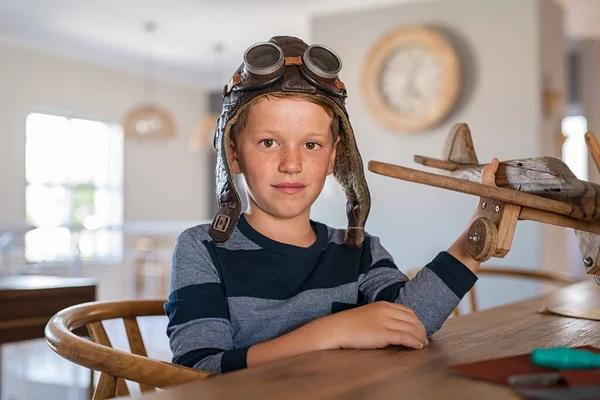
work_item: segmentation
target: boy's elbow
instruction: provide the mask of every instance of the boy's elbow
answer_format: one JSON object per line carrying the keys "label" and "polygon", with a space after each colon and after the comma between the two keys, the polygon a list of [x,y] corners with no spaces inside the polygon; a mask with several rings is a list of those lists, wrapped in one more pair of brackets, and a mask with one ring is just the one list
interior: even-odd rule
{"label": "boy's elbow", "polygon": [[205,358],[194,365],[193,368],[214,374],[222,374],[221,363],[221,358],[218,354],[213,356],[210,356]]}
{"label": "boy's elbow", "polygon": [[214,349],[198,349],[173,358],[171,363],[208,372],[215,374],[221,374],[221,360],[223,352],[222,350]]}

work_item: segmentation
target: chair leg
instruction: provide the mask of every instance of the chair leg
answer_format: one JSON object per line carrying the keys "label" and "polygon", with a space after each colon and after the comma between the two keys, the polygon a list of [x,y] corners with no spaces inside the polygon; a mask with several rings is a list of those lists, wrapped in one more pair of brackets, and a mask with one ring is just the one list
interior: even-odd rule
{"label": "chair leg", "polygon": [[119,396],[128,396],[131,394],[130,393],[126,384],[125,380],[118,378],[117,382],[116,391],[116,395]]}
{"label": "chair leg", "polygon": [[4,345],[0,344],[0,400],[2,397],[2,346]]}
{"label": "chair leg", "polygon": [[475,312],[478,311],[478,307],[475,290],[475,287],[473,287],[469,292],[470,301],[471,305],[471,312]]}
{"label": "chair leg", "polygon": [[90,380],[88,388],[88,398],[91,400],[93,399],[94,395],[94,370],[90,369]]}
{"label": "chair leg", "polygon": [[102,372],[97,386],[94,395],[93,400],[99,400],[111,399],[116,397],[117,378]]}

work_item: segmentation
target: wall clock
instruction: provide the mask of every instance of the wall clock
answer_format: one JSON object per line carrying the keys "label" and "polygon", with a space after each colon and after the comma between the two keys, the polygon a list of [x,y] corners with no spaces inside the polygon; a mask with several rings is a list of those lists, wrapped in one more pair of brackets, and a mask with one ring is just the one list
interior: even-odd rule
{"label": "wall clock", "polygon": [[387,128],[397,132],[414,132],[432,128],[448,115],[457,100],[461,85],[461,68],[458,54],[450,42],[442,33],[429,28],[417,26],[397,29],[381,38],[370,50],[365,61],[362,80],[363,93],[370,112]]}

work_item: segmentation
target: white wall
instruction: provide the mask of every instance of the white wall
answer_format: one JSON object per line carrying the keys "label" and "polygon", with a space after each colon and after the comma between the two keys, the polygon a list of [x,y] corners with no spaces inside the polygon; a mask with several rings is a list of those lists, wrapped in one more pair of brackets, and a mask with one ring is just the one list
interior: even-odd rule
{"label": "white wall", "polygon": [[[0,230],[24,226],[25,215],[25,119],[30,112],[46,112],[119,123],[124,112],[144,99],[144,81],[142,77],[36,52],[0,45],[0,185]],[[206,154],[192,154],[187,148],[189,137],[200,118],[206,114],[206,96],[205,92],[167,83],[155,83],[154,98],[172,112],[180,130],[181,138],[168,142],[125,142],[124,224],[156,229],[152,222],[160,222],[163,232],[171,226],[181,229],[188,222],[208,219],[209,194],[214,196],[207,173]],[[86,265],[82,273],[86,276],[102,276],[101,298],[114,297],[127,280],[122,265],[104,265],[100,271]]]}
{"label": "white wall", "polygon": [[[23,223],[25,212],[24,190],[25,178],[25,119],[29,112],[46,112],[114,122],[119,122],[123,113],[140,101],[144,100],[144,83],[141,77],[30,51],[0,45],[0,86],[3,94],[0,98],[0,172],[1,203],[0,210],[0,226],[18,226]],[[205,113],[206,101],[204,92],[168,84],[155,84],[155,99],[172,111],[180,129],[182,138],[171,142],[141,143],[127,142],[125,149],[125,221],[200,219],[206,217],[206,183],[205,165],[200,157],[187,151],[187,141],[195,125]]]}
{"label": "white wall", "polygon": [[[586,117],[588,126],[588,131],[592,131],[597,138],[600,138],[600,40],[589,39],[582,42],[578,52],[580,56],[581,74],[580,80],[581,84],[580,90],[584,116]],[[593,159],[589,156],[589,181],[600,183],[600,175]]]}
{"label": "white wall", "polygon": [[[579,89],[581,94],[581,99],[583,114],[587,120],[587,130],[593,132],[596,138],[600,138],[600,40],[596,39],[587,39],[582,42],[579,47],[580,63],[580,79],[581,85]],[[600,183],[600,174],[593,158],[589,155],[588,160],[588,181],[598,184]],[[575,264],[580,272],[584,269],[581,263],[581,256],[574,240],[572,254],[578,256],[575,260]]]}
{"label": "white wall", "polygon": [[[313,19],[309,41],[330,46],[341,56],[343,63],[341,77],[348,89],[349,96],[347,104],[365,166],[369,160],[378,160],[420,169],[411,159],[416,154],[441,157],[442,146],[451,126],[456,122],[466,122],[470,126],[479,161],[488,162],[493,156],[502,160],[540,156],[543,152],[541,101],[541,87],[542,81],[540,32],[541,19],[538,0],[504,0],[500,2],[473,0],[455,0],[442,2],[405,5],[357,13],[343,13]],[[362,71],[369,49],[382,35],[399,26],[419,23],[432,24],[448,32],[459,51],[464,65],[465,84],[459,105],[446,121],[430,131],[413,134],[394,133],[382,127],[365,107],[360,89]],[[403,271],[425,265],[441,250],[445,250],[465,228],[478,199],[472,196],[384,177],[366,171],[372,197],[372,207],[366,230],[380,237]],[[518,223],[511,252],[503,259],[491,259],[488,264],[511,265],[526,268],[540,268],[543,258],[540,224],[526,221]],[[341,227],[346,225],[344,194],[332,179],[313,210],[313,218]],[[502,290],[484,284],[484,293],[492,293],[481,300],[482,306],[508,301],[515,297],[515,288]],[[546,31],[563,30],[559,24]],[[529,287],[529,295],[538,290]]]}
{"label": "white wall", "polygon": [[[566,114],[567,80],[566,38],[563,29],[563,13],[560,7],[551,1],[537,0],[538,4],[540,49],[539,49],[541,80],[541,93],[547,90],[555,91],[560,94],[560,98],[555,108],[542,114],[541,133],[538,140],[542,155],[560,158],[562,157],[562,148],[560,139],[562,138],[562,120]],[[547,270],[561,271],[571,274],[577,274],[582,272],[582,265],[574,266],[570,265],[570,258],[574,250],[579,254],[579,249],[574,249],[568,244],[575,241],[573,230],[546,224],[540,224],[542,248],[541,258],[541,267]]]}

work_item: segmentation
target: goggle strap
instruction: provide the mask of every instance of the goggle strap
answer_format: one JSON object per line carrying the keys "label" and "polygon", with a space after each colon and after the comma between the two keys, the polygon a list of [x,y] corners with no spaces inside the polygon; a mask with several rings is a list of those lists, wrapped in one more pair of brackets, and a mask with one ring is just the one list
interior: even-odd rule
{"label": "goggle strap", "polygon": [[302,65],[302,56],[297,56],[295,57],[285,57],[285,64],[286,66],[291,65]]}
{"label": "goggle strap", "polygon": [[242,82],[241,74],[235,74],[224,88],[224,92],[223,95],[225,95],[231,91],[233,87],[237,86],[238,85]]}
{"label": "goggle strap", "polygon": [[[297,56],[295,57],[285,57],[285,64],[286,66],[291,65],[302,65],[303,61],[302,60],[302,56]],[[340,80],[338,79],[335,84],[338,89],[342,90],[346,90],[345,84]]]}
{"label": "goggle strap", "polygon": [[[230,80],[227,85],[223,89],[223,97],[231,91],[231,90],[242,82],[241,74],[235,74]],[[285,57],[285,66],[292,65],[302,65],[302,59],[300,55],[296,57]],[[340,90],[346,91],[345,84],[341,80],[337,79],[335,83],[336,87]]]}

